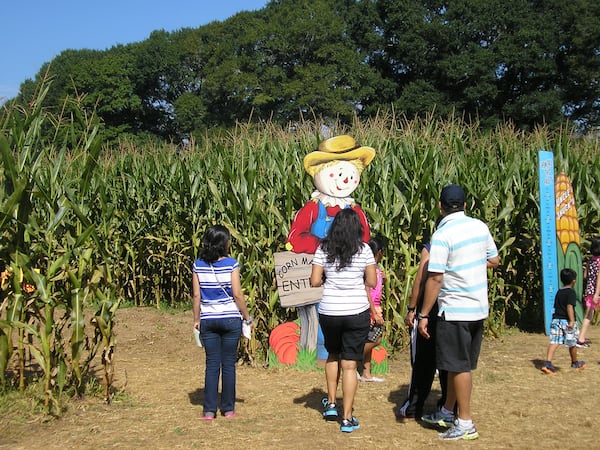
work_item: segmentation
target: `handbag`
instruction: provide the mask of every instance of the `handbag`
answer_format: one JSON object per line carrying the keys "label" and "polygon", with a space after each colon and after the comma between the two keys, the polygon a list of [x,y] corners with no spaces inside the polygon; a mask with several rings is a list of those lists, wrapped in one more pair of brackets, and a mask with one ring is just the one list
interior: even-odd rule
{"label": "handbag", "polygon": [[376,342],[382,337],[383,331],[383,325],[380,325],[375,322],[371,323],[367,337],[368,342]]}

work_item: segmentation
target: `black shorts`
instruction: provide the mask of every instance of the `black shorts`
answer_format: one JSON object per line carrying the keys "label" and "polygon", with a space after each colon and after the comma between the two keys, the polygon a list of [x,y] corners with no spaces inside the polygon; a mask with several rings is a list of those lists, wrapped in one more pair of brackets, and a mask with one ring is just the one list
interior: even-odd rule
{"label": "black shorts", "polygon": [[436,360],[438,369],[456,373],[469,372],[476,369],[481,347],[484,324],[484,320],[474,321],[446,321],[441,318],[437,321],[436,338]]}
{"label": "black shorts", "polygon": [[337,355],[344,360],[348,360],[363,361],[364,345],[367,339],[370,323],[370,311],[367,310],[359,314],[347,316],[332,316],[319,314],[319,321],[324,337],[324,346],[328,353],[333,355]]}

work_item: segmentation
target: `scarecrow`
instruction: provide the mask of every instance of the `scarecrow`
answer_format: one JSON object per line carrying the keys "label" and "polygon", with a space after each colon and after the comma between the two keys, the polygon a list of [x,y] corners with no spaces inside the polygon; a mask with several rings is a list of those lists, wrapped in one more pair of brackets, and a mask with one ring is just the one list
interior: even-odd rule
{"label": "scarecrow", "polygon": [[363,241],[368,242],[370,238],[370,228],[363,210],[355,202],[351,195],[359,185],[361,172],[374,158],[375,152],[374,148],[358,145],[352,137],[347,135],[341,135],[325,140],[319,144],[318,149],[308,154],[304,159],[304,167],[308,174],[312,176],[317,190],[312,193],[311,198],[296,214],[290,229],[286,245],[286,249],[295,253],[305,253],[314,254],[321,241],[326,235],[336,214],[343,208],[352,208],[357,212],[364,229]]}
{"label": "scarecrow", "polygon": [[[313,178],[316,189],[312,194],[310,199],[296,214],[291,225],[285,248],[290,252],[314,254],[320,243],[327,233],[336,214],[344,208],[351,208],[357,212],[363,227],[363,241],[368,242],[370,238],[370,229],[364,212],[351,196],[359,184],[362,171],[374,158],[375,150],[370,147],[358,145],[352,136],[340,135],[322,141],[316,150],[304,157],[304,168]],[[300,346],[309,349],[316,348],[319,331],[316,303],[297,307],[301,322]]]}

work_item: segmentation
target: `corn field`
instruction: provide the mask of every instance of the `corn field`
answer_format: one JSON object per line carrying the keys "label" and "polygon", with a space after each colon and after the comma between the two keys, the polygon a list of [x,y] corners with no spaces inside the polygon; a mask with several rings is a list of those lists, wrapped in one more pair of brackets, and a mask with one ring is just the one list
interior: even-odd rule
{"label": "corn field", "polygon": [[[43,87],[36,102],[23,109],[9,104],[0,117],[1,189],[0,194],[0,259],[2,274],[0,321],[0,378],[3,388],[23,387],[32,380],[25,366],[33,367],[37,377],[45,384],[47,410],[57,409],[61,392],[83,393],[93,359],[100,353],[104,371],[105,396],[108,402],[115,349],[114,315],[119,305],[189,308],[191,304],[191,267],[207,225],[220,223],[232,230],[232,255],[240,261],[243,288],[257,325],[254,337],[242,351],[249,360],[266,359],[269,332],[279,323],[296,318],[296,310],[280,307],[274,279],[273,253],[284,250],[288,229],[295,212],[306,202],[314,188],[311,178],[304,172],[302,160],[321,140],[322,123],[308,120],[286,130],[271,124],[239,124],[236,129],[204,136],[186,147],[164,144],[137,145],[125,141],[116,149],[102,148],[101,127],[93,114],[80,109],[78,99],[67,100],[61,116],[50,115],[40,106],[45,94]],[[574,187],[584,248],[599,228],[600,150],[598,140],[573,136],[567,129],[551,132],[543,128],[527,134],[508,126],[485,132],[459,121],[413,120],[388,116],[346,126],[331,126],[331,134],[351,134],[359,143],[376,148],[376,158],[364,172],[354,196],[368,216],[373,233],[383,234],[388,243],[382,263],[387,276],[383,302],[388,339],[393,349],[406,345],[406,332],[402,324],[423,241],[430,232],[438,214],[438,198],[441,187],[451,182],[465,186],[469,214],[486,221],[498,244],[501,264],[490,276],[491,314],[486,328],[495,335],[508,325],[539,331],[543,328],[537,168],[538,149],[554,151],[556,172],[565,171]]]}

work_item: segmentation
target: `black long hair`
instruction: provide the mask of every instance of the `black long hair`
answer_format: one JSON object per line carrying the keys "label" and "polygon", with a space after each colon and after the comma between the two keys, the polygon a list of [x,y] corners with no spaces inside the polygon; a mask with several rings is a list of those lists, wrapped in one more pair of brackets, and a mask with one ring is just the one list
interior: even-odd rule
{"label": "black long hair", "polygon": [[228,244],[231,239],[231,235],[228,229],[221,225],[215,225],[208,228],[205,233],[202,244],[202,247],[199,255],[201,259],[210,264],[214,263],[221,257],[228,255]]}
{"label": "black long hair", "polygon": [[368,244],[370,247],[372,251],[374,256],[376,256],[379,251],[383,251],[385,248],[386,244],[386,240],[383,236],[379,235],[375,235],[377,236],[372,236]]}
{"label": "black long hair", "polygon": [[321,245],[323,250],[327,256],[327,262],[331,264],[336,263],[336,268],[338,271],[351,264],[353,255],[357,253],[362,246],[363,227],[356,212],[350,208],[346,208],[337,213],[329,230]]}

